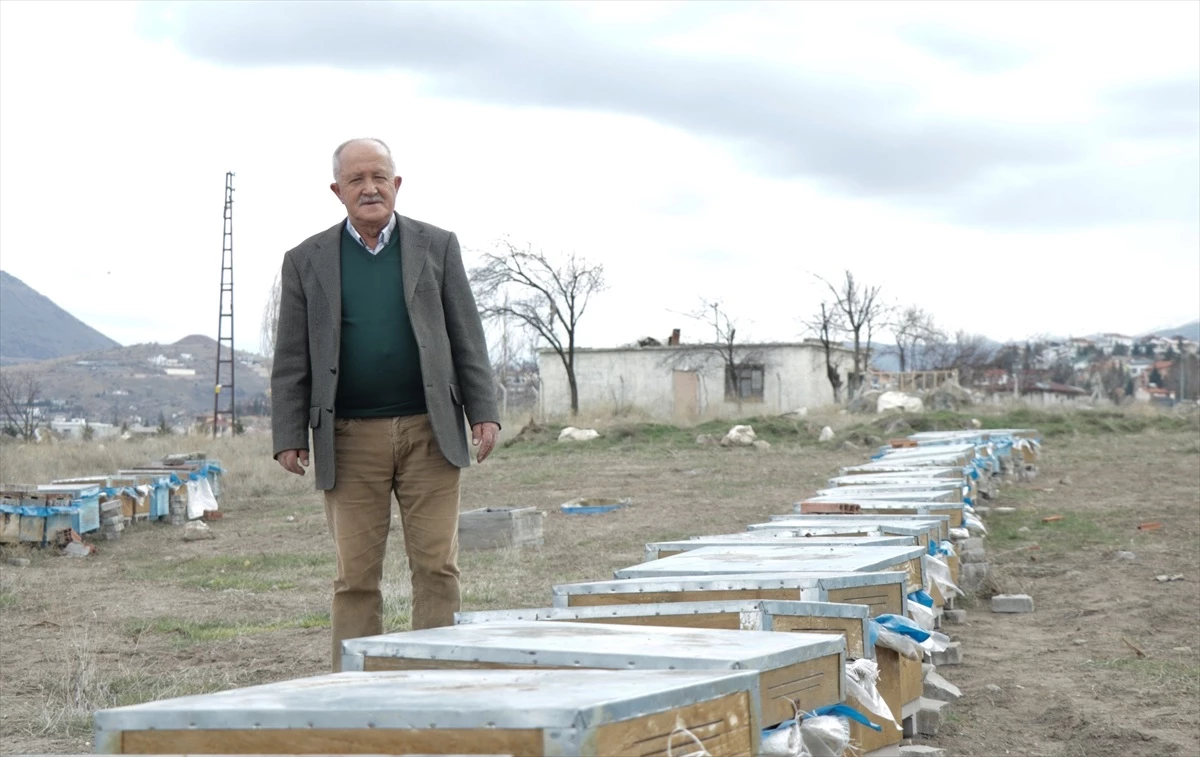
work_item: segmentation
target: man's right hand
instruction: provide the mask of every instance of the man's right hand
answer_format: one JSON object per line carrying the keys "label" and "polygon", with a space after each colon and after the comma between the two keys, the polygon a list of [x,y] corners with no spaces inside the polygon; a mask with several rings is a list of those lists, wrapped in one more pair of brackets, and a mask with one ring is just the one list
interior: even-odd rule
{"label": "man's right hand", "polygon": [[296,450],[286,450],[278,454],[276,458],[280,465],[286,470],[292,473],[300,475],[305,475],[305,469],[309,464],[309,451],[306,449],[298,449]]}

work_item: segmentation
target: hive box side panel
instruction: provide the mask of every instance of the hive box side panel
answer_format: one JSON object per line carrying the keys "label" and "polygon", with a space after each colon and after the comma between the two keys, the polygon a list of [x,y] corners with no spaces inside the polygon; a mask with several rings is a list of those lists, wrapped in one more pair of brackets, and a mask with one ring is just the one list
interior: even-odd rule
{"label": "hive box side panel", "polygon": [[[757,753],[758,743],[756,736],[759,723],[755,724],[749,692],[738,693],[620,722],[602,725],[596,729],[594,743],[596,756],[637,755],[641,757],[667,757],[670,735],[678,723],[698,737],[711,757],[730,757]],[[688,754],[697,749],[694,741],[678,733],[670,744],[673,754]]]}
{"label": "hive box side panel", "polygon": [[849,618],[814,616],[789,616],[773,615],[770,628],[775,632],[836,633],[843,635],[846,639],[846,656],[857,659],[866,656],[863,635],[863,621],[859,618]]}
{"label": "hive box side panel", "polygon": [[899,655],[900,687],[900,694],[901,706],[922,697],[923,692],[923,670],[921,662]]}
{"label": "hive box side panel", "polygon": [[[887,647],[877,646],[875,650],[876,660],[880,675],[877,684],[877,691],[897,720],[901,720],[901,670],[899,653]],[[872,713],[864,706],[859,705],[855,707],[873,723],[883,728],[878,732],[852,721],[850,733],[852,741],[861,751],[869,753],[900,742],[904,735],[891,721],[887,721]],[[856,706],[852,700],[851,706]]]}
{"label": "hive box side panel", "polygon": [[503,754],[515,757],[538,757],[544,753],[544,737],[541,729],[443,729],[420,730],[399,729],[265,729],[261,730],[189,730],[127,731],[122,734],[121,754],[395,754]]}
{"label": "hive box side panel", "polygon": [[771,727],[794,717],[795,712],[789,698],[804,712],[838,703],[842,700],[841,676],[843,675],[841,654],[835,654],[760,673],[761,700],[764,727]]}
{"label": "hive box side panel", "polygon": [[832,589],[827,592],[827,601],[848,604],[856,604],[867,605],[870,609],[871,618],[884,614],[903,614],[904,602],[901,586],[897,584],[887,584],[884,585],[853,587],[842,589]]}

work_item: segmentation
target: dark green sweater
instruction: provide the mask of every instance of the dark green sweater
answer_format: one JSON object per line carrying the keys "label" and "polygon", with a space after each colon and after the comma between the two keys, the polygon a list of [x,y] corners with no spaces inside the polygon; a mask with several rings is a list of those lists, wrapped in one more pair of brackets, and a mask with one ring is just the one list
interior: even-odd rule
{"label": "dark green sweater", "polygon": [[399,237],[400,229],[396,228],[386,247],[373,256],[343,228],[340,253],[341,265],[342,321],[336,413],[338,417],[354,418],[406,416],[427,412],[417,344],[405,302]]}

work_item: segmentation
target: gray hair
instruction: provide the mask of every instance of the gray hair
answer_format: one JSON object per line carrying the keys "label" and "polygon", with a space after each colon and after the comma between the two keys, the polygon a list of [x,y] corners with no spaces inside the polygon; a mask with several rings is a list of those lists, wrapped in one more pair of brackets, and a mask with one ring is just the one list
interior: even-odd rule
{"label": "gray hair", "polygon": [[346,141],[339,145],[334,151],[332,159],[333,177],[335,182],[338,181],[340,173],[340,161],[341,155],[345,148],[357,142],[373,142],[379,145],[384,151],[387,156],[390,169],[394,176],[396,172],[396,166],[390,149],[387,144],[380,139],[371,137],[365,137],[361,138],[354,138]]}

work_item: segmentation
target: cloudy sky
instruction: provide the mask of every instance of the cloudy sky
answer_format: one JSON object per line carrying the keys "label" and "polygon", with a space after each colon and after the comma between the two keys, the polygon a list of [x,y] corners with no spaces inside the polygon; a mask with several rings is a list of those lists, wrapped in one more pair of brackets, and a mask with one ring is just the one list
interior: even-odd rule
{"label": "cloudy sky", "polygon": [[284,251],[345,215],[328,187],[331,149],[347,136],[374,135],[392,144],[403,179],[399,211],[457,232],[469,263],[501,238],[603,262],[609,284],[580,328],[584,346],[608,346],[682,327],[685,337],[702,337],[701,326],[684,315],[702,298],[721,298],[747,339],[797,339],[824,294],[816,277],[837,278],[848,268],[895,304],[921,304],[945,326],[1007,340],[1047,333],[1140,332],[1200,318],[1200,2],[1084,2],[485,3],[351,2],[43,3],[5,0],[0,9],[0,266],[121,343],[175,340],[189,333],[216,335],[224,173],[235,170],[236,338],[239,348],[256,349],[263,303]]}

